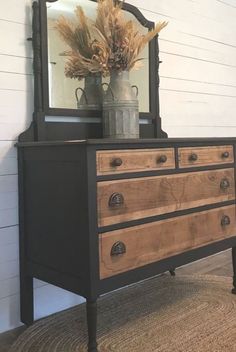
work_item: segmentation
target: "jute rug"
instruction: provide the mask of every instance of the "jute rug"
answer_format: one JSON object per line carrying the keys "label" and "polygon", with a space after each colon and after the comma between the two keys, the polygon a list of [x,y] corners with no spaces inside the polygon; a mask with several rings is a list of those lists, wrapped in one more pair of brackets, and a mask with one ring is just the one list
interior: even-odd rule
{"label": "jute rug", "polygon": [[[98,304],[98,332],[99,352],[225,352],[231,352],[236,351],[236,296],[231,294],[231,278],[211,276],[178,276],[174,278],[164,273],[163,275],[109,294],[99,299]],[[87,341],[85,304],[79,306],[38,321],[21,335],[11,348],[10,352],[87,352],[86,345]]]}

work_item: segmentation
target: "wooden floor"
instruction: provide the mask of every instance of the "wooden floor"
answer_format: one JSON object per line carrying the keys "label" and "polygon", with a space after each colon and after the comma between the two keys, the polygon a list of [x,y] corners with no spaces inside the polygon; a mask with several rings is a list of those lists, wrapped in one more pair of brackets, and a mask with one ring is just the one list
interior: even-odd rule
{"label": "wooden floor", "polygon": [[[185,274],[205,274],[221,276],[232,276],[232,272],[231,251],[229,250],[224,252],[223,252],[208,258],[188,265],[180,268],[176,270],[176,274],[180,273]],[[8,352],[11,345],[23,331],[24,331],[25,327],[20,327],[20,328],[4,333],[0,334],[0,352]]]}

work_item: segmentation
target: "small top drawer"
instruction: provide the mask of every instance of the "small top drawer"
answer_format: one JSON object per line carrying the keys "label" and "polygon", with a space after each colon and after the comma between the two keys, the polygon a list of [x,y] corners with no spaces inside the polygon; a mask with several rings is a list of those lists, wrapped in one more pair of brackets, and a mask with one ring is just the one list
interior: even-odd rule
{"label": "small top drawer", "polygon": [[97,162],[97,175],[101,175],[123,173],[145,171],[157,170],[164,169],[174,169],[175,165],[174,148],[166,148],[160,149],[143,149],[121,150],[98,151],[96,156]]}
{"label": "small top drawer", "polygon": [[179,148],[178,151],[179,167],[182,168],[204,166],[221,164],[232,163],[234,162],[233,147],[234,146],[228,145],[224,146],[200,147],[187,147]]}

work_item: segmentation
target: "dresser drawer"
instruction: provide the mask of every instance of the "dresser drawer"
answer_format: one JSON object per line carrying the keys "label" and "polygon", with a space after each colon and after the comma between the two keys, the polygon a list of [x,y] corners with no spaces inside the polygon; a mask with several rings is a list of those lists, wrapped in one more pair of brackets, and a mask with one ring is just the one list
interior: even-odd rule
{"label": "dresser drawer", "polygon": [[98,182],[97,186],[98,226],[105,226],[113,224],[162,214],[185,209],[235,199],[234,169],[219,170],[195,172],[161,176],[146,177],[121,180],[107,181]]}
{"label": "dresser drawer", "polygon": [[146,171],[165,169],[174,169],[175,165],[174,148],[168,148],[162,149],[145,149],[123,150],[98,151],[96,156],[97,162],[97,175],[116,174],[120,173]]}
{"label": "dresser drawer", "polygon": [[159,221],[110,232],[99,235],[100,267],[100,278],[102,279],[143,266],[154,262],[180,253],[195,248],[236,235],[235,205],[215,209],[201,212],[170,219]]}
{"label": "dresser drawer", "polygon": [[194,147],[188,148],[190,147],[179,148],[178,151],[179,167],[182,168],[213,165],[229,163],[234,163],[233,146],[229,145],[225,146],[201,147]]}

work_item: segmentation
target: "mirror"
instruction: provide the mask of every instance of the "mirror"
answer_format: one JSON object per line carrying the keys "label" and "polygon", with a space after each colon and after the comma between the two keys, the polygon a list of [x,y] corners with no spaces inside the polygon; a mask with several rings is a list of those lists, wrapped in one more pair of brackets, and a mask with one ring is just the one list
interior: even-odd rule
{"label": "mirror", "polygon": [[[66,78],[64,57],[59,54],[67,48],[55,30],[55,22],[61,14],[68,18],[75,18],[75,7],[80,5],[87,16],[94,18],[98,4],[96,0],[33,0],[32,38],[27,39],[32,40],[33,52],[34,86],[34,106],[33,121],[29,129],[22,135],[21,140],[36,140],[40,141],[51,140],[103,139],[102,118],[102,110],[93,109],[92,104],[82,104],[83,88],[86,82]],[[130,81],[139,88],[139,122],[140,138],[166,138],[167,134],[162,130],[159,109],[159,51],[158,36],[155,36],[149,43],[145,50],[141,53],[143,66],[140,70],[130,71]],[[122,10],[127,17],[132,19],[144,34],[154,28],[155,24],[145,18],[140,9],[124,1]],[[78,95],[79,105],[75,96],[76,91]],[[108,79],[102,78],[104,84]]]}
{"label": "mirror", "polygon": [[[76,6],[81,6],[86,16],[94,20],[96,16],[97,3],[90,0],[58,0],[58,1],[46,3],[47,18],[48,68],[48,84],[49,108],[63,109],[94,110],[98,110],[98,116],[100,115],[98,105],[93,101],[88,103],[88,99],[84,91],[85,84],[87,84],[84,79],[80,80],[71,79],[65,76],[65,67],[66,57],[61,55],[62,52],[70,49],[60,37],[55,27],[56,20],[62,15],[66,18],[72,20],[76,20],[75,11]],[[139,111],[145,113],[150,113],[150,84],[149,79],[150,73],[149,46],[146,46],[139,57],[143,58],[142,65],[139,69],[130,71],[130,83],[138,87]],[[136,23],[139,31],[144,34],[148,32],[148,28],[143,26],[132,13],[124,10],[126,18],[130,19]],[[99,80],[101,77],[93,77],[93,83],[89,82],[90,86]],[[109,83],[109,77],[102,78],[102,83]]]}

